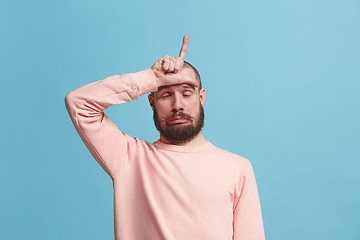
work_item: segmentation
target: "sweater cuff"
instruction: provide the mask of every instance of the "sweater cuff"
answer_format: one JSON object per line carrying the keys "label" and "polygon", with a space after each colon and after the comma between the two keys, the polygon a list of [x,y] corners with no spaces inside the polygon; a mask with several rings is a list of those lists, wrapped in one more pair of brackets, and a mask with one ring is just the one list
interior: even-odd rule
{"label": "sweater cuff", "polygon": [[136,85],[138,91],[138,95],[140,96],[147,93],[152,92],[154,92],[158,90],[157,82],[156,81],[156,77],[151,68],[145,70],[137,72],[132,74],[132,79]]}

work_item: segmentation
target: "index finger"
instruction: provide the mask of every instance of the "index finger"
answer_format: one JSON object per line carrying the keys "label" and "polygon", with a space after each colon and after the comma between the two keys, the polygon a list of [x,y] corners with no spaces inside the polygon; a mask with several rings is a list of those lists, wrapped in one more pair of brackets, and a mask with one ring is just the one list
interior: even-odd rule
{"label": "index finger", "polygon": [[165,77],[167,82],[170,83],[167,85],[182,84],[187,84],[195,87],[199,87],[199,81],[196,79],[192,77],[184,76],[180,75],[176,73],[168,73]]}
{"label": "index finger", "polygon": [[180,51],[179,56],[180,58],[185,59],[185,56],[187,51],[189,39],[187,35],[184,35],[183,40],[182,46]]}

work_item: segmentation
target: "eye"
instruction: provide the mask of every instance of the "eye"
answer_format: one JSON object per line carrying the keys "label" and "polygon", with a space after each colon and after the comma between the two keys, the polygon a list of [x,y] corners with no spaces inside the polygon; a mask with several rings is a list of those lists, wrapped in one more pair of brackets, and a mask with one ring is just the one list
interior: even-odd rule
{"label": "eye", "polygon": [[167,92],[162,95],[163,98],[170,97],[171,95],[171,94]]}
{"label": "eye", "polygon": [[192,92],[190,91],[185,91],[183,94],[183,96],[191,96],[192,94]]}

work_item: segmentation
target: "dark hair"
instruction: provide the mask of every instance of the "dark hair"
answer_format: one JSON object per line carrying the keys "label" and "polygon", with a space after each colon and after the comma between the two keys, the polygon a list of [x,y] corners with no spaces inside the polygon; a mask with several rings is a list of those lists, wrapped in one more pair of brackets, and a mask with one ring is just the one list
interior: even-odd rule
{"label": "dark hair", "polygon": [[202,88],[202,84],[201,80],[200,75],[196,68],[188,62],[186,61],[184,61],[184,68],[189,67],[192,69],[196,76],[196,78],[199,82],[199,92]]}
{"label": "dark hair", "polygon": [[[184,68],[191,68],[195,74],[196,79],[198,80],[199,84],[198,90],[200,91],[202,88],[202,84],[201,80],[200,75],[196,68],[188,62],[186,61],[184,61],[183,69]],[[154,96],[154,92],[151,92],[151,95]]]}

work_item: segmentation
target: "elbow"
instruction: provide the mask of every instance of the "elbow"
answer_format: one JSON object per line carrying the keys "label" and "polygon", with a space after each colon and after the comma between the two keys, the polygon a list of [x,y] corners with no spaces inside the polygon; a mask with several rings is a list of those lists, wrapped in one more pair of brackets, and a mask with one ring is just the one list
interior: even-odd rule
{"label": "elbow", "polygon": [[76,90],[71,90],[73,91],[68,92],[65,97],[64,99],[65,103],[66,104],[70,104],[75,102],[79,99],[79,95]]}
{"label": "elbow", "polygon": [[70,91],[68,94],[67,93],[64,99],[65,105],[68,106],[71,101],[71,95],[72,95]]}
{"label": "elbow", "polygon": [[68,103],[70,101],[71,97],[71,92],[70,92],[67,94],[66,95],[64,99],[65,103]]}
{"label": "elbow", "polygon": [[75,100],[73,92],[69,92],[68,95],[67,93],[64,99],[65,105],[68,110],[73,106],[75,105],[74,102],[75,104]]}

